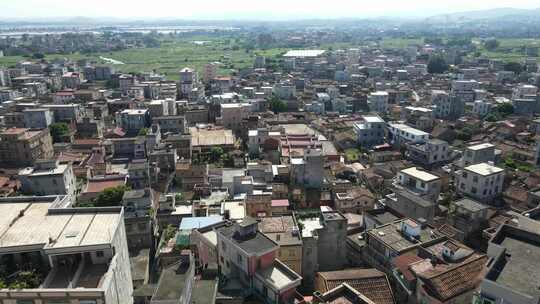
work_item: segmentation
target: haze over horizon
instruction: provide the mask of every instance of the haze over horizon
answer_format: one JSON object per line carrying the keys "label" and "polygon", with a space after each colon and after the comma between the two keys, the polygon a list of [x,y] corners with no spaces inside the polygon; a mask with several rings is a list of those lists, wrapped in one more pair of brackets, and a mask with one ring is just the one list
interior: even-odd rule
{"label": "haze over horizon", "polygon": [[1,9],[0,18],[11,20],[16,20],[38,18],[61,18],[78,16],[96,18],[104,18],[132,19],[136,18],[153,19],[200,19],[231,20],[235,19],[282,20],[317,18],[411,17],[425,17],[442,14],[501,8],[536,9],[540,6],[539,0],[508,0],[496,1],[482,0],[474,1],[464,0],[416,0],[405,2],[401,0],[388,0],[381,3],[376,3],[359,0],[336,0],[331,2],[319,0],[281,0],[265,1],[231,0],[227,1],[217,0],[200,0],[187,3],[185,1],[173,2],[166,0],[155,0],[151,2],[139,0],[128,1],[124,0],[111,1],[101,0],[86,1],[60,0],[40,0],[12,1],[0,0]]}

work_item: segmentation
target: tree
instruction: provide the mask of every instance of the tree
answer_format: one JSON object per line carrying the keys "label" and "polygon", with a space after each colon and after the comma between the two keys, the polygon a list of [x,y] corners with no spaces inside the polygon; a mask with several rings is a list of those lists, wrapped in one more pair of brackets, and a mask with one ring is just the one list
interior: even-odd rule
{"label": "tree", "polygon": [[496,109],[497,112],[500,113],[503,118],[507,116],[512,115],[514,112],[514,108],[512,104],[510,103],[504,103],[497,106]]}
{"label": "tree", "polygon": [[487,50],[492,51],[498,48],[500,44],[498,40],[494,39],[489,39],[484,42],[484,46]]}
{"label": "tree", "polygon": [[224,150],[220,147],[212,147],[210,151],[210,158],[212,162],[216,162],[216,161],[220,160],[221,156],[224,154]]}
{"label": "tree", "polygon": [[44,59],[45,57],[46,56],[42,53],[35,53],[31,56],[35,59]]}
{"label": "tree", "polygon": [[270,101],[270,108],[275,114],[287,111],[287,104],[283,101],[276,97],[272,97],[272,98]]}
{"label": "tree", "polygon": [[523,67],[520,63],[516,62],[509,62],[505,64],[504,69],[504,70],[509,71],[511,71],[517,74],[519,74],[523,71]]}
{"label": "tree", "polygon": [[61,142],[62,142],[63,138],[69,134],[69,128],[67,124],[65,123],[54,123],[49,126],[50,133],[52,137],[54,143]]}
{"label": "tree", "polygon": [[148,133],[148,128],[141,128],[138,133],[138,136],[146,136]]}
{"label": "tree", "polygon": [[472,42],[470,38],[466,37],[461,37],[463,38],[452,38],[447,41],[446,45],[449,46],[468,46],[472,44]]}
{"label": "tree", "polygon": [[164,241],[168,241],[174,237],[175,237],[177,230],[175,226],[170,224],[168,225],[167,225],[163,231],[164,238],[163,236]]}
{"label": "tree", "polygon": [[447,71],[449,67],[445,60],[442,56],[433,56],[429,59],[428,64],[428,73],[433,74],[441,74]]}
{"label": "tree", "polygon": [[437,38],[427,37],[423,39],[425,44],[442,45],[443,43],[443,42],[442,38]]}
{"label": "tree", "polygon": [[129,190],[130,188],[124,185],[119,186],[105,189],[104,191],[100,193],[96,199],[95,203],[97,203],[95,205],[99,207],[108,206],[115,206],[119,205],[125,192]]}

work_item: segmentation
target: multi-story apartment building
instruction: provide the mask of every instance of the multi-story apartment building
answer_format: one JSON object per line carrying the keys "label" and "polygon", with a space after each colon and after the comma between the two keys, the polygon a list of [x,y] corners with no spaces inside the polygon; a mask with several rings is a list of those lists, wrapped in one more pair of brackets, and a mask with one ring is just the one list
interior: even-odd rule
{"label": "multi-story apartment building", "polygon": [[400,119],[404,121],[414,127],[421,130],[431,130],[434,125],[434,118],[433,109],[424,107],[407,106],[402,108],[401,115]]}
{"label": "multi-story apartment building", "polygon": [[141,136],[137,137],[119,138],[110,139],[111,151],[114,158],[121,158],[140,159],[146,157],[146,149],[145,138]]}
{"label": "multi-story apartment building", "polygon": [[302,275],[304,279],[303,286],[308,289],[313,288],[315,274],[319,271],[341,270],[346,264],[347,219],[340,213],[333,210],[328,212],[320,212],[318,216],[310,217],[303,217],[299,214],[295,214],[296,220],[301,231],[303,246],[302,269]]}
{"label": "multi-story apartment building", "polygon": [[540,295],[538,291],[538,271],[536,271],[540,266],[540,235],[536,232],[521,229],[512,225],[502,225],[490,241],[488,245],[487,253],[490,259],[484,276],[477,295],[473,302],[475,304],[501,304],[505,303],[520,304],[535,304],[540,302]]}
{"label": "multi-story apartment building", "polygon": [[416,167],[412,167],[410,168],[404,169],[398,172],[397,177],[396,183],[394,183],[395,187],[406,190],[433,202],[436,202],[438,198],[441,191],[442,183],[440,177],[423,170],[421,170]]}
{"label": "multi-story apartment building", "polygon": [[221,275],[229,281],[237,281],[243,287],[240,291],[243,296],[254,295],[266,303],[293,303],[297,288],[303,278],[277,259],[279,248],[278,244],[257,229],[257,221],[249,217],[238,223],[232,223],[216,229],[218,252],[219,256],[218,263]]}
{"label": "multi-story apartment building", "polygon": [[389,96],[388,92],[383,91],[379,91],[377,92],[373,92],[369,94],[368,99],[368,104],[370,111],[380,113],[386,113],[388,110],[388,104]]}
{"label": "multi-story apartment building", "polygon": [[462,160],[462,165],[463,167],[467,166],[481,163],[486,162],[491,162],[495,161],[495,146],[490,143],[480,143],[482,144],[477,144],[466,147],[463,153]]}
{"label": "multi-story apartment building", "polygon": [[343,191],[334,192],[333,197],[334,203],[336,210],[345,213],[351,213],[362,214],[364,211],[373,209],[375,204],[375,195],[365,188],[359,187],[354,188]]}
{"label": "multi-story apartment building", "polygon": [[126,236],[128,240],[128,246],[131,248],[150,248],[152,245],[152,222],[150,214],[155,204],[155,198],[154,193],[149,187],[144,189],[126,191],[123,196],[122,203],[125,209],[125,222]]}
{"label": "multi-story apartment building", "polygon": [[443,91],[436,91],[436,90],[432,92],[432,103],[435,107],[434,110],[434,114],[436,118],[455,120],[462,116],[464,114],[465,106],[465,102],[461,99],[456,97],[455,95],[449,94]]}
{"label": "multi-story apartment building", "polygon": [[522,86],[515,87],[513,90],[512,99],[525,99],[531,97],[536,98],[537,93],[539,88],[533,85],[520,85]]}
{"label": "multi-story apartment building", "polygon": [[454,238],[462,241],[469,240],[469,237],[476,237],[476,233],[485,227],[490,215],[489,210],[489,206],[468,198],[463,198],[450,204],[450,215],[448,219],[448,223],[458,230]]}
{"label": "multi-story apartment building", "polygon": [[130,87],[134,85],[135,83],[135,77],[132,75],[127,74],[123,74],[118,77],[118,80],[119,88],[122,92],[122,93],[126,94]]}
{"label": "multi-story apartment building", "polygon": [[282,216],[265,217],[261,218],[257,228],[268,237],[278,244],[279,248],[277,254],[277,258],[291,269],[298,274],[302,275],[302,255],[303,251],[302,240],[299,229],[294,217],[290,215]]}
{"label": "multi-story apartment building", "polygon": [[429,133],[413,128],[405,124],[399,123],[388,123],[389,138],[393,145],[398,146],[407,143],[423,143],[429,139]]}
{"label": "multi-story apartment building", "polygon": [[452,82],[452,87],[451,94],[456,98],[462,102],[473,102],[475,99],[475,90],[479,89],[480,85],[476,80],[456,80]]}
{"label": "multi-story apartment building", "polygon": [[307,149],[304,153],[304,158],[291,158],[291,176],[295,181],[296,183],[301,184],[308,188],[319,188],[322,186],[324,178],[323,170],[324,168],[324,157],[322,153],[322,149]]}
{"label": "multi-story apartment building", "polygon": [[68,195],[74,197],[76,190],[76,178],[71,164],[61,164],[56,160],[37,160],[33,167],[28,167],[19,171],[18,178],[21,182],[21,188],[24,193],[36,195]]}
{"label": "multi-story apartment building", "polygon": [[127,132],[133,134],[139,132],[140,129],[150,127],[150,119],[149,110],[145,109],[126,109],[116,114],[116,122],[117,126],[123,129]]}
{"label": "multi-story apartment building", "polygon": [[128,183],[132,189],[142,189],[150,186],[150,165],[146,159],[136,159],[129,163],[128,168]]}
{"label": "multi-story apartment building", "polygon": [[82,75],[76,72],[69,72],[62,75],[62,88],[78,89],[81,83],[81,81]]}
{"label": "multi-story apartment building", "polygon": [[221,104],[221,116],[217,118],[217,122],[225,127],[234,131],[239,131],[242,126],[243,120],[247,118],[251,111],[251,105],[248,103],[229,103],[225,104]]}
{"label": "multi-story apartment building", "polygon": [[213,79],[217,77],[218,74],[217,73],[219,67],[219,63],[213,62],[211,63],[209,63],[204,66],[203,77],[203,81],[206,83],[210,83]]}
{"label": "multi-story apartment building", "polygon": [[52,112],[48,109],[40,108],[34,109],[27,109],[23,110],[24,120],[26,128],[35,129],[47,129],[54,121],[54,116]]}
{"label": "multi-story apartment building", "polygon": [[386,125],[385,121],[378,116],[374,115],[366,115],[362,116],[362,120],[354,125],[354,130],[356,134],[357,138],[357,143],[362,146],[370,148],[370,147],[384,143]]}
{"label": "multi-story apartment building", "polygon": [[186,97],[190,95],[195,88],[196,88],[198,80],[197,72],[195,70],[186,67],[180,71],[180,85],[179,89],[181,97]]}
{"label": "multi-story apartment building", "polygon": [[493,103],[482,100],[475,100],[473,104],[473,113],[474,113],[480,117],[483,117],[490,113],[491,109],[495,106],[494,105]]}
{"label": "multi-story apartment building", "polygon": [[33,165],[37,159],[49,159],[53,157],[53,149],[52,140],[48,129],[38,130],[31,130],[23,128],[11,128],[0,133],[0,164],[11,167],[24,167]]}
{"label": "multi-story apartment building", "polygon": [[449,147],[448,142],[442,140],[436,139],[430,139],[423,143],[415,143],[407,144],[407,150],[406,157],[415,163],[420,165],[424,167],[431,167],[440,164],[444,163],[450,160],[451,154]]}
{"label": "multi-story apartment building", "polygon": [[152,118],[152,122],[159,125],[162,134],[166,133],[183,134],[187,131],[187,125],[186,120],[184,116],[164,116]]}
{"label": "multi-story apartment building", "polygon": [[[114,303],[129,304],[133,303],[133,288],[123,215],[123,211],[120,207],[97,208],[70,208],[66,197],[53,196],[43,197],[21,197],[0,199],[0,212],[2,216],[0,223],[0,254],[1,264],[6,267],[2,273],[2,281],[8,286],[0,289],[0,300],[4,303],[62,303],[97,304]],[[31,280],[25,278],[26,271],[30,271]]]}
{"label": "multi-story apartment building", "polygon": [[503,184],[505,173],[504,169],[494,166],[489,163],[478,163],[480,164],[471,165],[466,167],[461,170],[456,172],[457,184],[456,190],[460,193],[464,194],[483,202],[488,202],[502,193],[503,189]]}
{"label": "multi-story apartment building", "polygon": [[77,122],[81,120],[83,116],[84,110],[80,104],[46,104],[41,107],[48,109],[53,113],[54,119],[57,122],[73,122],[71,121]]}

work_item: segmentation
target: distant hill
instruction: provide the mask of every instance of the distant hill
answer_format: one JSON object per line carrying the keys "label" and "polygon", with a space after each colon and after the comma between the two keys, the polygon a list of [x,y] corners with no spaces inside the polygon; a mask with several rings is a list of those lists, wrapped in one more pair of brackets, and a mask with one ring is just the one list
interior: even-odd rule
{"label": "distant hill", "polygon": [[536,17],[540,18],[540,8],[534,9],[501,8],[495,8],[495,9],[472,11],[453,13],[436,15],[427,18],[427,20],[432,21],[461,21],[482,20],[499,18],[506,17]]}

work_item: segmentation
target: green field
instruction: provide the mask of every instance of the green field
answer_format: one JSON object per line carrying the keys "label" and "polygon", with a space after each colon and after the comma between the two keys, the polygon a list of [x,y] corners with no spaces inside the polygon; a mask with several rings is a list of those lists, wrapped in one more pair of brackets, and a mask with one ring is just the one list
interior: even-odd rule
{"label": "green field", "polygon": [[[47,55],[45,59],[50,59],[66,57],[75,60],[83,59],[85,58],[98,63],[105,63],[99,56],[120,61],[124,63],[115,65],[116,69],[126,73],[149,72],[154,71],[166,75],[169,79],[178,80],[178,71],[184,67],[191,67],[201,72],[205,64],[212,62],[218,62],[222,63],[219,73],[223,75],[235,70],[252,66],[256,55],[263,55],[269,58],[275,57],[286,50],[278,49],[247,51],[241,48],[235,47],[233,41],[226,39],[218,39],[204,38],[208,43],[202,45],[198,45],[194,43],[198,39],[169,39],[163,40],[160,48],[135,48],[119,51],[107,53],[99,53],[88,55],[79,54],[59,55]],[[19,61],[26,58],[18,56],[7,56],[0,58],[0,65],[7,66],[13,66]]]}
{"label": "green field", "polygon": [[[521,61],[527,57],[525,53],[524,48],[534,46],[540,47],[540,39],[532,39],[510,38],[503,39],[497,39],[500,44],[498,48],[494,51],[489,51],[482,47],[480,49],[483,55],[489,58],[494,59],[499,59],[508,62],[512,61],[517,62]],[[540,62],[540,57],[533,57],[539,62]]]}
{"label": "green field", "polygon": [[[117,70],[128,73],[148,72],[155,71],[165,75],[172,80],[178,80],[178,71],[184,67],[191,67],[201,72],[204,65],[210,62],[218,62],[222,63],[219,74],[224,75],[230,74],[232,71],[252,66],[256,55],[263,55],[271,59],[275,58],[287,50],[277,48],[266,50],[246,50],[239,39],[231,38],[215,38],[202,36],[189,38],[162,38],[160,48],[133,48],[115,52],[90,54],[47,55],[45,59],[52,59],[60,57],[65,57],[75,60],[86,58],[97,63],[105,63],[100,57],[110,58],[125,63],[114,65]],[[520,61],[526,58],[522,47],[540,45],[540,39],[499,39],[500,45],[496,51],[489,51],[485,50],[478,39],[473,39],[481,53],[488,58],[499,59],[506,61]],[[402,48],[411,45],[420,45],[424,42],[422,38],[384,38],[378,42],[382,48]],[[326,43],[318,46],[318,48],[333,50],[351,48],[361,46],[348,43]],[[26,58],[21,56],[6,56],[0,58],[0,66],[13,66],[18,62]],[[202,45],[195,44],[194,41],[208,41]]]}

